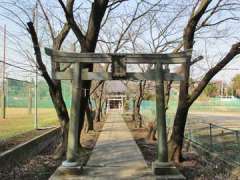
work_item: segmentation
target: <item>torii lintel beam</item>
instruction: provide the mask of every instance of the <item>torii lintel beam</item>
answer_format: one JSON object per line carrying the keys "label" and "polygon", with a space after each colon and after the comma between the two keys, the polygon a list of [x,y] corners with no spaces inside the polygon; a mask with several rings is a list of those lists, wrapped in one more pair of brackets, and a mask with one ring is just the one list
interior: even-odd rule
{"label": "torii lintel beam", "polygon": [[55,58],[53,58],[55,62],[64,63],[112,63],[112,58],[115,56],[124,58],[126,63],[129,64],[155,64],[158,62],[164,64],[181,64],[186,62],[186,59],[191,57],[192,51],[190,50],[177,53],[159,54],[138,54],[116,53],[80,53],[66,52],[54,50],[49,48],[45,48],[45,50],[46,54]]}

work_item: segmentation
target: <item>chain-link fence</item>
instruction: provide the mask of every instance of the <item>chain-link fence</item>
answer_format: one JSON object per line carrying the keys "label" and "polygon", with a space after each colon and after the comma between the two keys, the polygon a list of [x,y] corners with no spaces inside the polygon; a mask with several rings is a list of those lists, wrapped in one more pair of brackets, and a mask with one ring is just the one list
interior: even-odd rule
{"label": "chain-link fence", "polygon": [[240,131],[227,128],[223,127],[210,123],[198,123],[196,127],[196,123],[192,123],[194,124],[188,124],[185,133],[186,138],[198,144],[209,151],[215,153],[223,159],[229,162],[231,162],[240,165],[240,155],[239,157],[240,149],[240,141],[239,134],[240,136]]}
{"label": "chain-link fence", "polygon": [[[208,123],[209,119],[206,117],[206,113],[199,122],[199,118],[195,119],[195,116],[188,116],[188,122],[185,132],[185,137],[193,143],[197,145],[198,153],[201,154],[202,152],[199,147],[201,147],[212,154],[216,157],[218,157],[218,169],[223,167],[220,164],[221,160],[223,164],[228,164],[231,166],[240,166],[240,155],[239,157],[240,149],[240,127],[235,127],[234,129],[226,128],[217,124],[218,120],[220,125],[222,121],[216,119],[215,123]],[[240,99],[234,98],[223,99],[219,98],[213,98],[205,101],[207,102],[200,101],[196,101],[191,108],[190,111],[209,112],[214,112],[215,115],[218,112],[230,112],[235,111],[239,111]],[[154,101],[144,101],[141,109],[145,120],[154,121],[156,112],[155,107],[156,105]],[[174,118],[174,112],[176,111],[177,103],[176,99],[172,99],[169,103],[169,108],[167,112],[167,124],[171,129]],[[229,121],[229,123],[233,123],[233,121]],[[231,128],[234,127],[229,124]],[[228,124],[227,120],[225,123]],[[209,164],[210,162],[205,161]],[[234,123],[236,125],[239,123]],[[234,121],[235,122],[236,117]]]}
{"label": "chain-link fence", "polygon": [[203,100],[199,100],[195,102],[191,108],[191,110],[196,111],[210,111],[215,112],[213,111],[230,112],[239,112],[240,100],[239,98],[233,97],[225,97],[227,98],[221,97],[217,97],[215,98],[210,98]]}
{"label": "chain-link fence", "polygon": [[[49,93],[48,86],[44,80],[39,78],[36,86],[35,81],[29,78],[25,81],[26,80],[20,80],[13,78],[5,78],[4,84],[4,88],[2,88],[2,82],[0,88],[4,90],[5,98],[3,95],[3,90],[0,91],[0,105],[1,109],[0,130],[1,132],[0,137],[0,141],[16,135],[32,130],[37,127],[40,129],[48,127],[57,126],[58,124],[56,113]],[[62,88],[65,101],[68,108],[70,108],[71,94],[71,86],[70,82],[65,82],[65,80],[62,84]],[[37,91],[37,97],[35,95]]]}
{"label": "chain-link fence", "polygon": [[[191,106],[190,111],[203,111],[214,112],[218,111],[225,112],[239,112],[240,102],[240,98],[233,97],[223,98],[225,97],[220,98],[216,97],[217,98],[208,98],[203,100],[199,100],[195,101],[193,105]],[[178,100],[177,96],[172,96],[174,97],[171,97],[169,102],[168,105],[168,111],[173,112],[175,112],[176,108],[177,108]],[[142,110],[150,109],[154,109],[156,106],[155,101],[151,101],[145,100],[147,101],[143,101],[141,106]]]}

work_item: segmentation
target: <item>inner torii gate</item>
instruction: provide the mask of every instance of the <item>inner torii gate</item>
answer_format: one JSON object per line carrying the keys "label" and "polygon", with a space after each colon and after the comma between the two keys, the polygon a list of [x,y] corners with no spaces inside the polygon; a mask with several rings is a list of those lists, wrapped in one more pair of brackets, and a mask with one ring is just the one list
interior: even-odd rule
{"label": "inner torii gate", "polygon": [[[167,144],[166,123],[165,104],[164,81],[180,81],[184,79],[184,75],[174,73],[170,73],[169,69],[164,69],[163,65],[174,64],[185,64],[187,59],[191,58],[191,51],[177,53],[163,54],[115,54],[107,53],[109,54],[91,53],[75,53],[56,51],[45,47],[45,51],[47,55],[51,56],[54,61],[65,64],[73,64],[72,68],[70,68],[63,72],[56,72],[52,77],[59,80],[72,80],[72,97],[71,116],[69,124],[67,155],[67,160],[62,164],[66,166],[78,166],[77,160],[78,146],[78,123],[79,109],[81,106],[80,102],[75,99],[79,93],[79,89],[81,81],[88,80],[151,80],[156,81],[156,114],[158,138],[157,143],[157,159],[152,165],[154,174],[159,175],[167,175],[173,168],[172,164],[168,160],[168,149]],[[112,64],[112,72],[88,72],[88,69],[83,69],[82,65],[88,63],[101,63]],[[155,69],[143,73],[131,72],[127,72],[126,64],[155,64]]]}

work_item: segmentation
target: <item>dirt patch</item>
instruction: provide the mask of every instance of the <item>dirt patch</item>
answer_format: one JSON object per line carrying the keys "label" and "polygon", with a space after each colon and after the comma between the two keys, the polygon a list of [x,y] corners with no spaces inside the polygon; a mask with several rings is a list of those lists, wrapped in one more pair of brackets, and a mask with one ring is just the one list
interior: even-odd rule
{"label": "dirt patch", "polygon": [[[189,148],[189,144],[185,144],[184,149],[183,155],[185,160],[184,162],[178,165],[177,165],[179,169],[184,175],[187,179],[192,180],[213,180],[217,179],[222,180],[228,179],[231,180],[237,180],[237,177],[231,175],[231,169],[225,164],[219,160],[215,159],[212,159],[211,157],[204,155],[197,151],[193,148]],[[126,120],[128,126],[131,131],[133,136],[141,151],[144,157],[144,158],[150,168],[152,162],[156,159],[157,153],[157,146],[156,141],[149,141],[144,137],[147,137],[148,131],[146,128],[140,128],[142,129],[135,128],[135,123],[129,120]]]}
{"label": "dirt patch", "polygon": [[25,161],[20,163],[16,166],[12,168],[9,172],[3,171],[5,170],[0,171],[0,176],[2,180],[7,180],[11,179],[18,180],[44,180],[48,179],[52,172],[54,172],[57,167],[61,164],[61,160],[53,160],[52,156],[57,145],[57,143],[49,147],[40,154],[31,159]]}
{"label": "dirt patch", "polygon": [[[0,171],[0,179],[3,180],[15,179],[18,180],[44,180],[48,179],[61,164],[65,157],[61,159],[57,160],[53,159],[54,153],[56,148],[59,142],[55,142],[57,143],[53,144],[46,149],[38,155],[33,158],[22,163],[17,166],[18,167],[13,167],[11,171],[10,172],[6,172]],[[99,122],[94,124],[95,131],[89,132],[88,133],[84,131],[82,133],[81,137],[82,145],[85,147],[86,151],[85,155],[81,157],[80,158],[86,163],[96,142],[104,123],[105,122]]]}
{"label": "dirt patch", "polygon": [[46,132],[50,130],[51,129],[45,129],[41,130],[32,130],[18,135],[7,139],[5,140],[1,140],[0,143],[0,153],[10,149],[24,142],[26,142],[32,139],[33,139],[33,138],[45,133]]}

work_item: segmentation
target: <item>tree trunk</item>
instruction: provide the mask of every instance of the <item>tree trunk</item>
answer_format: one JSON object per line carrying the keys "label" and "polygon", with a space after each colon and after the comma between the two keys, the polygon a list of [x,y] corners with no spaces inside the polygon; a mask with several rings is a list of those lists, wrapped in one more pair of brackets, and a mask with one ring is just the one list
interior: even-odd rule
{"label": "tree trunk", "polygon": [[[176,162],[180,162],[182,159],[182,148],[184,137],[184,133],[186,121],[187,119],[188,111],[191,105],[191,103],[189,103],[189,84],[190,74],[191,58],[188,58],[184,64],[181,67],[182,72],[184,72],[184,79],[180,84],[179,101],[173,127],[173,131],[169,142],[169,158],[175,161]],[[211,0],[207,0],[205,1],[199,1],[199,2],[198,6],[194,7],[192,15],[191,15],[185,28],[184,27],[183,38],[183,44],[184,50],[188,50],[193,48],[195,33],[198,24],[201,18],[204,14],[206,10],[211,2]]]}
{"label": "tree trunk", "polygon": [[62,95],[61,86],[60,88],[58,83],[58,88],[54,89],[49,89],[50,95],[56,111],[61,127],[61,137],[62,139],[60,144],[57,148],[55,152],[56,152],[54,158],[57,159],[65,155],[67,147],[68,131],[69,116],[68,113],[67,108]]}
{"label": "tree trunk", "polygon": [[92,110],[89,105],[89,103],[86,108],[86,112],[88,124],[87,132],[95,130],[94,129],[94,124],[93,120],[94,120],[92,112]]}
{"label": "tree trunk", "polygon": [[[87,93],[84,92],[84,89],[89,90],[91,87],[91,81],[81,81],[82,85],[81,92],[81,97],[79,97],[81,106],[80,109],[79,125],[78,130],[79,134],[79,138],[78,141],[80,149],[82,147],[81,145],[80,138],[84,123],[85,115],[86,112],[89,107],[88,108],[89,104],[90,95],[89,91],[86,91]],[[92,71],[92,67],[94,66],[91,65],[89,66],[91,70],[88,71]]]}
{"label": "tree trunk", "polygon": [[[31,36],[32,41],[36,58],[36,61],[38,66],[38,70],[41,71],[43,77],[47,83],[49,88],[50,95],[56,111],[59,120],[62,128],[62,134],[61,132],[62,138],[62,142],[57,149],[58,157],[55,158],[57,158],[61,156],[66,153],[67,140],[67,136],[69,117],[68,112],[62,94],[61,82],[51,79],[50,75],[48,74],[47,69],[45,65],[42,60],[42,56],[39,44],[38,37],[33,24],[32,22],[28,22],[27,24],[28,28],[27,30]],[[59,43],[53,42],[54,46],[54,49],[59,49],[61,45],[61,40],[63,40],[67,34],[69,30],[66,29],[60,34],[62,37]],[[54,68],[52,65],[52,69],[53,73],[58,67],[59,69],[60,65],[56,63],[54,63]]]}
{"label": "tree trunk", "polygon": [[96,113],[95,118],[96,122],[100,122],[101,120],[101,107],[100,98],[99,100],[95,102],[97,102],[96,105],[97,103],[96,109]]}
{"label": "tree trunk", "polygon": [[[88,23],[88,27],[85,36],[82,32],[80,26],[76,22],[74,18],[74,1],[70,0],[66,1],[66,7],[62,0],[58,0],[65,13],[65,16],[67,20],[78,40],[81,46],[81,52],[86,53],[90,52],[94,52],[97,44],[100,28],[101,30],[101,23],[108,5],[108,0],[94,1],[92,4],[92,6],[90,14]],[[81,81],[81,88],[78,90],[82,92],[76,98],[80,103],[81,105],[79,111],[80,116],[79,119],[79,123],[78,130],[79,134],[78,143],[81,148],[80,137],[84,122],[84,118],[87,106],[88,106],[88,101],[90,97],[90,93],[84,94],[83,92],[85,89],[89,91],[91,87],[91,81]],[[89,72],[93,72],[93,64],[86,64],[81,66],[82,69],[87,68]],[[81,78],[81,74],[80,76],[76,78]]]}
{"label": "tree trunk", "polygon": [[136,125],[135,119],[136,121],[136,116],[135,118],[136,112],[135,114],[136,110],[136,100],[134,98],[132,102],[133,102],[133,104],[132,109],[133,107],[132,116],[133,123],[134,121]]}
{"label": "tree trunk", "polygon": [[136,121],[138,122],[138,126],[136,127],[141,128],[143,127],[142,119],[142,116],[140,112],[141,102],[141,100],[142,102],[141,97],[139,97],[136,105],[135,112]]}
{"label": "tree trunk", "polygon": [[99,101],[98,99],[98,104],[96,108],[96,112],[95,119],[96,117],[96,122],[100,122],[101,118],[102,110],[102,102],[103,92],[104,86],[104,82],[103,82],[101,87]]}
{"label": "tree trunk", "polygon": [[182,161],[183,160],[182,155],[182,150],[184,138],[184,134],[185,126],[187,118],[189,107],[180,105],[178,107],[174,121],[173,130],[171,137],[168,143],[169,155],[169,159],[172,160],[177,163]]}
{"label": "tree trunk", "polygon": [[143,121],[142,116],[140,112],[141,104],[143,99],[144,91],[146,83],[146,81],[140,81],[139,86],[139,97],[138,95],[135,111],[136,115],[135,116],[137,117],[138,127],[141,128],[143,127]]}
{"label": "tree trunk", "polygon": [[98,120],[97,118],[98,112],[98,106],[99,106],[97,97],[95,97],[93,98],[95,105],[95,114],[94,119],[97,123]]}
{"label": "tree trunk", "polygon": [[157,128],[156,125],[156,121],[151,121],[153,122],[149,122],[148,125],[148,132],[147,139],[151,141],[156,141],[156,132]]}

